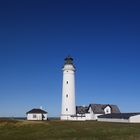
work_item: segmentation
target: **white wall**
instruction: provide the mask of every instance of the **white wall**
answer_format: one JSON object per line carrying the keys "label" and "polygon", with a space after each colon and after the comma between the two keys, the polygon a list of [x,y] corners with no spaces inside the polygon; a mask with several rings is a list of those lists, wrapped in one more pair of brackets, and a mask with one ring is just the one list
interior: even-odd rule
{"label": "white wall", "polygon": [[61,118],[59,119],[64,120],[70,120],[71,117],[68,115],[61,115]]}
{"label": "white wall", "polygon": [[97,120],[99,118],[97,117],[104,114],[94,114],[94,113],[91,108],[91,106],[88,111],[90,113],[85,115],[87,115],[87,120]]}
{"label": "white wall", "polygon": [[[42,114],[38,114],[35,113],[31,114],[27,114],[27,120],[42,120]],[[47,120],[47,114],[43,114],[44,116],[43,120]],[[35,116],[36,116],[36,117],[35,118]]]}
{"label": "white wall", "polygon": [[134,123],[140,123],[140,115],[136,115],[134,116],[133,116],[129,118],[129,122]]}
{"label": "white wall", "polygon": [[82,117],[78,116],[79,117],[73,117],[72,120],[79,121],[85,121],[86,119],[86,117]]}
{"label": "white wall", "polygon": [[85,114],[86,120],[91,120],[91,114],[90,113],[87,113]]}
{"label": "white wall", "polygon": [[87,114],[88,120],[94,120],[95,116],[94,118],[94,114],[91,108],[91,106],[88,111],[89,112],[88,116]]}
{"label": "white wall", "polygon": [[61,120],[65,120],[74,121],[85,121],[86,119],[86,117],[84,116],[73,116],[75,117],[67,116],[61,116]]}
{"label": "white wall", "polygon": [[105,122],[117,122],[124,123],[128,123],[130,121],[127,119],[119,119],[107,118],[98,118],[98,121]]}

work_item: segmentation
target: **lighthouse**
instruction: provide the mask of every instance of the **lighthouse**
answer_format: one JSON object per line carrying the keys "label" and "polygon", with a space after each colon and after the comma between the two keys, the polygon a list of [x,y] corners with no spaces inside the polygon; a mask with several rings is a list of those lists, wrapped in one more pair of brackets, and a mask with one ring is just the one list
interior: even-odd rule
{"label": "lighthouse", "polygon": [[76,115],[75,97],[75,68],[73,62],[73,58],[72,58],[69,56],[65,58],[65,62],[62,70],[63,71],[63,75],[62,92],[62,101],[61,116],[61,120],[70,120],[73,118],[70,116]]}

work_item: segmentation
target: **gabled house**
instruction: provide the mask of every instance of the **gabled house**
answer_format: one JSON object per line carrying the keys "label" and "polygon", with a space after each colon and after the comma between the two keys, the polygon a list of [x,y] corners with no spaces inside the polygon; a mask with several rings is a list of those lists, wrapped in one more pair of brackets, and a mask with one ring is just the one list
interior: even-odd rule
{"label": "gabled house", "polygon": [[90,104],[88,108],[88,118],[86,119],[91,120],[97,120],[98,118],[98,116],[106,114],[116,113],[120,113],[120,111],[117,105],[105,104]]}
{"label": "gabled house", "polygon": [[47,120],[48,119],[47,116],[47,112],[41,109],[35,108],[31,110],[26,113],[27,116],[27,120]]}
{"label": "gabled house", "polygon": [[116,113],[120,113],[120,111],[117,105],[105,104],[89,104],[89,106],[76,106],[76,114],[71,116],[71,119],[74,120],[98,120],[98,116],[106,114]]}

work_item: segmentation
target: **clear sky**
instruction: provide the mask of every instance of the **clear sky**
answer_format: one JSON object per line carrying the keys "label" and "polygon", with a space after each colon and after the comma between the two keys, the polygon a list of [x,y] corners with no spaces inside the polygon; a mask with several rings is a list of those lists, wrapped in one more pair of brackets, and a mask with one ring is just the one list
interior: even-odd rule
{"label": "clear sky", "polygon": [[42,106],[47,110],[50,116],[59,116],[61,111],[62,65],[63,67],[64,59],[69,54],[73,57],[76,68],[76,105],[87,105],[90,103],[109,103],[118,105],[122,112],[140,112],[140,7],[140,2],[133,0],[118,0],[114,1],[102,0],[33,0],[1,0],[0,3],[0,116],[25,116],[25,113],[31,109]]}

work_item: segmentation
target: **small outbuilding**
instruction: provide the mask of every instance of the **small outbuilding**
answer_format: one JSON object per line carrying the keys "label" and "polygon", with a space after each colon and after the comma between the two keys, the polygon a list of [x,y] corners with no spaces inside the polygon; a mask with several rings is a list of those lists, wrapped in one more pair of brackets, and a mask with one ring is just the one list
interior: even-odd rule
{"label": "small outbuilding", "polygon": [[98,117],[98,121],[111,122],[115,122],[130,123],[140,123],[140,113],[110,113],[112,114],[107,114],[99,116]]}
{"label": "small outbuilding", "polygon": [[48,119],[47,116],[47,112],[41,109],[35,108],[31,110],[26,113],[27,116],[27,120],[47,120]]}

